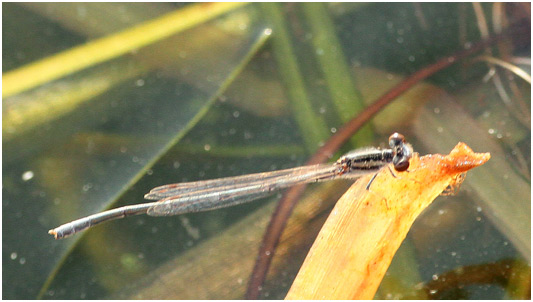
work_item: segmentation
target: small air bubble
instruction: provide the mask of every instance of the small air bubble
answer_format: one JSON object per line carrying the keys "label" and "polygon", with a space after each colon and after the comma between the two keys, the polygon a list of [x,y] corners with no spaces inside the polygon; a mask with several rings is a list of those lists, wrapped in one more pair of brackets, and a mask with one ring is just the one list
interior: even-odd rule
{"label": "small air bubble", "polygon": [[141,87],[145,85],[145,81],[142,79],[138,79],[135,83],[136,86]]}
{"label": "small air bubble", "polygon": [[13,252],[13,254],[12,252],[10,256],[11,260],[15,260],[17,257],[17,253]]}
{"label": "small air bubble", "polygon": [[93,184],[91,183],[87,183],[89,184],[85,184],[82,188],[83,191],[86,192],[90,190],[93,186]]}
{"label": "small air bubble", "polygon": [[34,176],[34,175],[33,171],[27,171],[22,174],[22,179],[23,181],[27,181],[31,180]]}

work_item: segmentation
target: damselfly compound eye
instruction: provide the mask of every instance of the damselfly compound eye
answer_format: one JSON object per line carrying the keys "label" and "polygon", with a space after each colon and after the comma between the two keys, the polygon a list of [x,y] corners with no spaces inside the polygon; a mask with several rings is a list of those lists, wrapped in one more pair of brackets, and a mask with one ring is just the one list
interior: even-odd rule
{"label": "damselfly compound eye", "polygon": [[393,133],[389,138],[389,144],[391,148],[395,148],[400,146],[404,144],[405,143],[405,139],[403,135],[398,133]]}
{"label": "damselfly compound eye", "polygon": [[394,169],[399,172],[401,172],[406,171],[409,167],[409,158],[405,157],[395,157],[393,160]]}

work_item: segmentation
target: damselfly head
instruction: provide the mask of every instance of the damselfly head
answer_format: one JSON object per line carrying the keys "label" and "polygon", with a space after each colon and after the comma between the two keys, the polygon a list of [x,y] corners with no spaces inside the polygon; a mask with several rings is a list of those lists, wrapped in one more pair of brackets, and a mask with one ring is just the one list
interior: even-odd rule
{"label": "damselfly head", "polygon": [[392,162],[394,166],[395,170],[400,172],[405,171],[409,168],[409,160],[411,159],[413,151],[411,145],[405,142],[405,138],[402,134],[394,133],[389,138],[389,144],[393,151],[394,156]]}

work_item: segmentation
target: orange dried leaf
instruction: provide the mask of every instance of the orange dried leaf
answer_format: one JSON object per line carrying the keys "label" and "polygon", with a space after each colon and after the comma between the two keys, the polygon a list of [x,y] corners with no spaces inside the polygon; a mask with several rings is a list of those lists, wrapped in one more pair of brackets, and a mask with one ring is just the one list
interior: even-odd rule
{"label": "orange dried leaf", "polygon": [[285,299],[372,299],[396,251],[403,241],[416,217],[440,194],[448,188],[458,185],[464,177],[465,172],[486,162],[490,157],[490,153],[474,153],[465,143],[459,143],[448,156],[437,154],[420,157],[416,153],[410,161],[410,169],[406,172],[395,172],[394,177],[388,169],[382,169],[372,183],[370,189],[365,190],[371,176],[360,179],[341,197],[321,230]]}

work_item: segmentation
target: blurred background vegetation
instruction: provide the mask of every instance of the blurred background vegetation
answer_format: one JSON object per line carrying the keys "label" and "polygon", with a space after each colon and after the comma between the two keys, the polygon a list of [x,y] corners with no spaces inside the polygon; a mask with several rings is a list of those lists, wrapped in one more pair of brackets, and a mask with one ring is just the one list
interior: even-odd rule
{"label": "blurred background vegetation", "polygon": [[[2,101],[3,200],[3,299],[101,299],[105,298],[170,299],[242,299],[262,236],[278,196],[228,209],[163,218],[139,216],[107,223],[64,240],[55,241],[46,231],[71,220],[109,208],[143,202],[142,195],[158,185],[259,172],[301,165],[339,128],[407,76],[486,37],[501,33],[517,23],[531,24],[530,3],[343,3],[255,4],[87,3],[3,3]],[[530,35],[509,36],[481,52],[442,71],[409,90],[358,131],[339,153],[366,145],[385,146],[387,136],[396,131],[403,133],[419,153],[448,153],[458,141],[464,141],[477,152],[491,152],[492,160],[469,174],[457,196],[439,198],[416,222],[384,278],[376,299],[526,299],[530,297],[531,211]],[[262,299],[283,299],[328,211],[350,183],[340,182],[310,186],[290,221],[262,291]]]}

